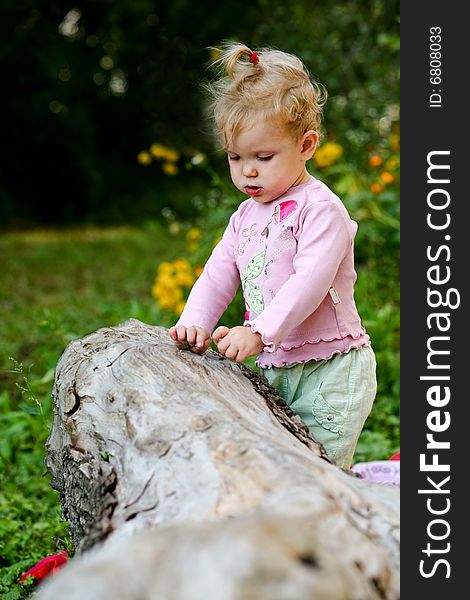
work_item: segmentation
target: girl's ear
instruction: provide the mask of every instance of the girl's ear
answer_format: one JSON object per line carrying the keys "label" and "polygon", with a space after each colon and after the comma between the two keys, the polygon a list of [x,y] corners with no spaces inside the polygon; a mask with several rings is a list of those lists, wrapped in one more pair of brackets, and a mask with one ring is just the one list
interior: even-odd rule
{"label": "girl's ear", "polygon": [[318,145],[319,137],[318,133],[313,130],[309,130],[303,135],[302,140],[301,152],[303,160],[309,160],[313,155]]}

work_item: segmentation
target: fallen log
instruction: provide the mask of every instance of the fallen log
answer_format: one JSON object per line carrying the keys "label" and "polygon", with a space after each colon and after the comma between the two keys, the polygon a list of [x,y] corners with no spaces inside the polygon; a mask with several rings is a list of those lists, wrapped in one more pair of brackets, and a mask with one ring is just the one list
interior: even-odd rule
{"label": "fallen log", "polygon": [[399,491],[391,486],[368,483],[332,465],[299,418],[294,415],[264,378],[210,350],[201,356],[175,347],[165,328],[149,326],[132,319],[119,326],[100,330],[68,345],[57,366],[53,393],[55,417],[46,448],[46,463],[53,487],[59,491],[64,518],[69,522],[71,539],[78,551],[68,567],[41,588],[40,600],[66,598],[206,600],[337,599],[399,598]]}

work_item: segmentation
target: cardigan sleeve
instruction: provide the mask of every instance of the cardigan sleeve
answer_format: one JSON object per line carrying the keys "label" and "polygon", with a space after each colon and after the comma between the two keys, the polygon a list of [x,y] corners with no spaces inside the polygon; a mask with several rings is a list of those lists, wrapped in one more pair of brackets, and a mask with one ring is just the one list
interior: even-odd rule
{"label": "cardigan sleeve", "polygon": [[232,215],[220,242],[216,245],[201,274],[193,286],[183,311],[176,325],[192,326],[197,325],[202,327],[211,332],[234,296],[240,284],[240,278],[235,259],[235,255],[237,211]]}
{"label": "cardigan sleeve", "polygon": [[281,341],[295,328],[317,309],[330,289],[340,265],[352,245],[354,236],[352,222],[341,206],[331,201],[321,201],[306,208],[299,224],[297,250],[293,263],[294,272],[281,287],[269,305],[255,319],[244,322],[255,332],[260,334],[265,345],[265,351],[274,352]]}

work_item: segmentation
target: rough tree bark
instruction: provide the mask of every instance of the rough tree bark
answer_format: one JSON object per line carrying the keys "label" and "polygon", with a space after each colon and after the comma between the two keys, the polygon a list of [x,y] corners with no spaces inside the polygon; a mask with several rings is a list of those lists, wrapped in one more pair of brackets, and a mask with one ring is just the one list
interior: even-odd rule
{"label": "rough tree bark", "polygon": [[163,327],[152,327],[132,319],[119,326],[101,330],[68,345],[57,366],[53,395],[56,417],[47,443],[46,462],[55,489],[59,490],[63,510],[77,553],[68,566],[40,589],[40,600],[95,599],[221,600],[394,599],[399,598],[399,491],[393,487],[368,483],[332,465],[299,418],[294,416],[264,378],[210,350],[202,356],[176,348]]}

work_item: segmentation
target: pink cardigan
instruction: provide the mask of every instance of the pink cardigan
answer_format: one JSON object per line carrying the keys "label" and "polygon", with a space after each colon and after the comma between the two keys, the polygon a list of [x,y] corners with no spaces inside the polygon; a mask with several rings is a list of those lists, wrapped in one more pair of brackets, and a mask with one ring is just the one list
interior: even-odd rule
{"label": "pink cardigan", "polygon": [[201,275],[193,286],[184,310],[176,325],[199,325],[211,332],[242,283],[247,312],[244,324],[261,334],[265,346],[256,364],[263,367],[278,366],[312,359],[330,358],[333,354],[368,345],[370,340],[361,324],[354,300],[354,284],[357,278],[354,268],[353,245],[358,223],[351,220],[342,202],[325,184],[311,176],[310,181],[290,189],[282,196],[267,204],[259,203],[250,198],[244,201],[231,217],[222,239],[214,249]]}

